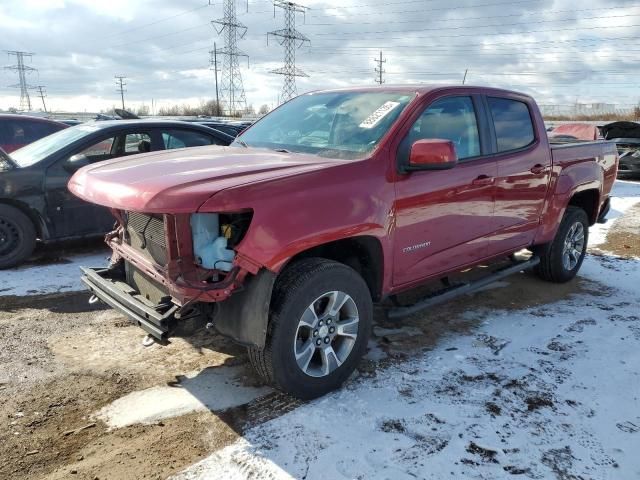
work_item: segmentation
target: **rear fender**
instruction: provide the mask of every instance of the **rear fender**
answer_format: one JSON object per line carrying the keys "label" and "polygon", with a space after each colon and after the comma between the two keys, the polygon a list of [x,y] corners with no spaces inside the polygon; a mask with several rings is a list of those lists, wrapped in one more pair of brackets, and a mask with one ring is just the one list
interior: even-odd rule
{"label": "rear fender", "polygon": [[597,219],[599,210],[602,203],[602,173],[599,179],[595,179],[576,185],[575,180],[575,176],[563,173],[559,177],[553,195],[549,198],[545,213],[533,243],[535,245],[545,244],[553,240],[558,229],[563,216],[571,200],[575,195],[588,190],[598,190],[598,198],[594,212],[587,212],[592,224]]}

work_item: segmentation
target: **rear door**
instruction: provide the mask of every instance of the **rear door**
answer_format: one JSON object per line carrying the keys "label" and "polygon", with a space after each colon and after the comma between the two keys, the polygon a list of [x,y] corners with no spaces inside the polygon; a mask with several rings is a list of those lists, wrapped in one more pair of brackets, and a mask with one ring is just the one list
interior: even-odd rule
{"label": "rear door", "polygon": [[158,129],[161,135],[163,148],[168,150],[172,149],[211,145],[227,145],[228,143],[208,133],[199,131],[172,127]]}
{"label": "rear door", "polygon": [[536,121],[542,122],[539,115],[535,115],[529,102],[526,98],[516,96],[494,97],[490,96],[485,99],[493,134],[493,146],[498,173],[496,181],[495,202],[495,219],[499,229],[489,242],[489,253],[493,255],[528,246],[533,239],[538,226],[549,182],[551,167],[551,157],[546,138],[541,139],[537,133],[544,130],[543,125],[536,125]]}
{"label": "rear door", "polygon": [[459,162],[457,166],[448,170],[416,171],[398,178],[396,188],[393,282],[395,287],[399,287],[418,282],[423,279],[484,258],[487,254],[488,239],[495,229],[493,218],[494,202],[494,182],[497,172],[495,159],[490,157],[487,142],[480,134],[480,126],[485,124],[480,96],[445,96],[431,103],[414,122],[408,134],[402,141],[398,150],[399,162],[406,161],[410,147],[416,141],[422,139],[449,139],[455,144]]}

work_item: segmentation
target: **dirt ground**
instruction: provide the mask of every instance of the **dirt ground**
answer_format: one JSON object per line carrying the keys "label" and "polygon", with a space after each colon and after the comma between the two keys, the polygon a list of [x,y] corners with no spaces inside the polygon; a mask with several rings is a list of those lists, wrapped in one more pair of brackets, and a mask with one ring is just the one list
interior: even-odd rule
{"label": "dirt ground", "polygon": [[[251,370],[244,350],[221,337],[204,330],[172,340],[168,346],[142,347],[143,332],[114,311],[103,306],[90,306],[85,292],[0,298],[0,478],[59,479],[124,479],[165,478],[237,439],[244,429],[295,408],[299,402],[274,393],[243,405],[221,410],[202,410],[145,424],[138,424],[112,429],[95,415],[101,408],[130,393],[155,386],[182,387],[188,374],[235,368],[238,383],[253,387],[260,386],[260,381]],[[551,288],[531,274],[519,274],[480,292],[403,320],[400,324],[386,320],[382,308],[376,308],[376,327],[370,354],[362,363],[357,376],[375,376],[378,368],[432,347],[444,336],[473,333],[479,320],[470,321],[464,312],[511,308],[539,307],[541,316],[545,316],[545,305],[577,293],[586,293],[596,297],[606,293],[601,285],[579,278],[569,283]],[[622,256],[640,256],[640,209],[640,205],[618,220],[601,248]]]}

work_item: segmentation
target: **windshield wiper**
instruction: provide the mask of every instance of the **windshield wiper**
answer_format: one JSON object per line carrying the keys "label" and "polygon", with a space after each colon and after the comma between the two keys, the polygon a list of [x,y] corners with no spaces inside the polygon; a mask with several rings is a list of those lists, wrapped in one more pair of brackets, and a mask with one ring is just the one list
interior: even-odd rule
{"label": "windshield wiper", "polygon": [[238,143],[245,148],[249,148],[249,145],[245,142],[242,140],[238,138],[236,138],[234,143]]}
{"label": "windshield wiper", "polygon": [[277,148],[273,149],[274,151],[282,153],[290,153],[292,152],[288,150],[283,148]]}

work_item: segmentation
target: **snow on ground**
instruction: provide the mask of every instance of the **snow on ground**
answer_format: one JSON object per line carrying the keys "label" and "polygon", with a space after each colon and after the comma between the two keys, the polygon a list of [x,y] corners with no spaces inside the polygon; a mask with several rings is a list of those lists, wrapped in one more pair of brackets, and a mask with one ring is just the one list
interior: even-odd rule
{"label": "snow on ground", "polygon": [[625,212],[638,203],[640,203],[640,188],[637,182],[617,180],[614,184],[611,195],[611,208],[607,216],[608,222],[605,224],[597,224],[590,228],[589,233],[589,247],[595,247],[605,242],[606,235],[615,219],[621,217]]}
{"label": "snow on ground", "polygon": [[[588,254],[580,275],[596,283],[595,292],[574,295],[565,300],[533,309],[468,311],[467,317],[481,321],[479,329],[469,336],[453,335],[440,340],[434,349],[376,372],[373,378],[363,376],[349,383],[342,389],[247,431],[241,440],[219,451],[177,475],[175,480],[330,478],[395,479],[494,479],[498,478],[617,479],[640,478],[640,288],[640,260]],[[640,200],[640,186],[618,181],[611,217],[617,217]],[[596,242],[602,244],[613,221],[594,228]]]}
{"label": "snow on ground", "polygon": [[227,367],[207,370],[187,376],[174,385],[152,387],[145,390],[133,392],[119,399],[100,410],[95,417],[103,421],[111,428],[120,428],[138,423],[149,424],[168,418],[175,417],[197,411],[220,411],[247,403],[270,392],[271,388],[246,386],[240,381],[241,371],[238,367]]}
{"label": "snow on ground", "polygon": [[53,263],[47,264],[28,264],[9,270],[3,270],[0,274],[0,296],[6,296],[10,295],[23,296],[85,290],[80,278],[79,266],[107,266],[109,253],[105,248],[97,253],[88,253],[66,256],[57,260]]}

